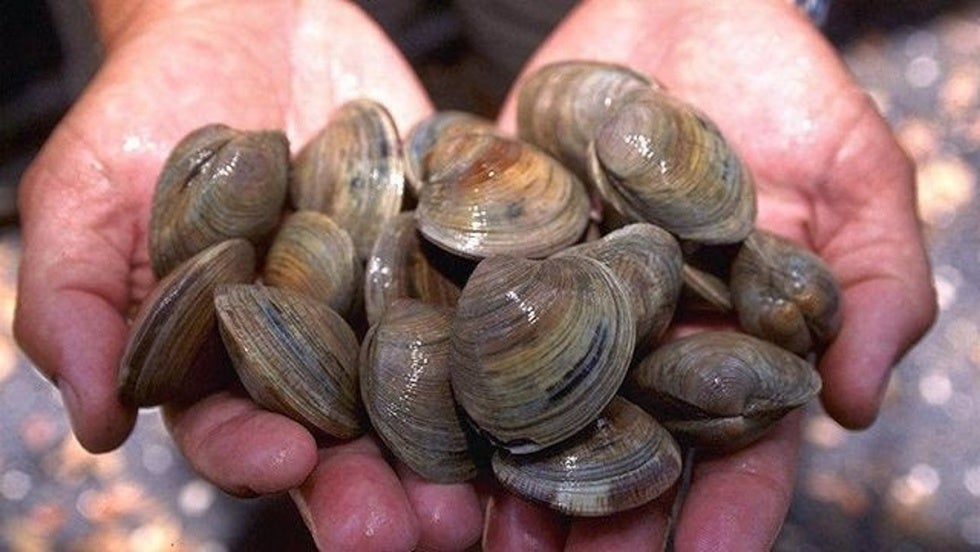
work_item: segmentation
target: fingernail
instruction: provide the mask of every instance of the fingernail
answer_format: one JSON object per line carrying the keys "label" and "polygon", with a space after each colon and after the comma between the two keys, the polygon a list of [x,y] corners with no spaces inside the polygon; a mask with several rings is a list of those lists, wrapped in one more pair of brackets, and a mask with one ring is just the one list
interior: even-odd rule
{"label": "fingernail", "polygon": [[485,550],[489,549],[488,542],[488,534],[492,518],[495,514],[495,498],[491,495],[487,500],[485,509],[484,520],[484,524],[481,539],[481,549]]}
{"label": "fingernail", "polygon": [[288,491],[290,497],[298,511],[313,540],[315,545],[318,550],[323,550],[315,526],[312,513],[304,496],[300,488],[295,488]]}

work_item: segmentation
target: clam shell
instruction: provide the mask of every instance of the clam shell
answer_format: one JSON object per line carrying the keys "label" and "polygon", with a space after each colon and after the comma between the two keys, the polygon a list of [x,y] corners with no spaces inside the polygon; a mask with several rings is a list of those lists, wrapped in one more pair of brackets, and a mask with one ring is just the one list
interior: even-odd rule
{"label": "clam shell", "polygon": [[171,152],[157,181],[149,226],[149,253],[154,274],[159,278],[170,272],[176,265],[209,246],[230,238],[245,238],[257,244],[269,236],[276,227],[285,201],[288,166],[288,143],[283,133],[278,131],[245,132],[218,124],[203,127],[187,135]]}
{"label": "clam shell", "polygon": [[732,266],[731,285],[733,302],[742,328],[749,333],[777,344],[801,355],[826,345],[838,334],[841,321],[841,302],[839,286],[832,272],[821,258],[786,239],[766,231],[756,230],[744,242]]}
{"label": "clam shell", "polygon": [[461,293],[452,324],[451,352],[453,392],[457,401],[473,421],[495,443],[517,453],[530,453],[560,442],[588,425],[613,397],[625,375],[635,343],[635,324],[626,293],[617,279],[605,265],[588,257],[568,256],[537,261],[512,257],[491,257],[480,262]]}
{"label": "clam shell", "polygon": [[494,474],[504,487],[519,495],[545,504],[565,514],[577,516],[605,516],[637,507],[653,500],[671,487],[681,474],[682,465],[679,447],[666,429],[640,408],[616,396],[594,422],[567,442],[536,454],[516,455],[501,450],[494,454],[492,464]]}
{"label": "clam shell", "polygon": [[357,377],[359,345],[353,332],[344,320],[328,306],[305,295],[287,290],[258,285],[229,285],[218,289],[214,299],[222,338],[241,381],[255,402],[266,409],[283,414],[307,426],[341,439],[356,437],[362,430],[359,417],[360,406]]}
{"label": "clam shell", "polygon": [[661,346],[631,369],[623,386],[624,395],[654,416],[680,440],[702,447],[723,450],[734,450],[754,441],[789,411],[806,403],[819,393],[821,386],[820,376],[805,360],[777,346],[746,334],[728,331],[705,331],[675,340]]}
{"label": "clam shell", "polygon": [[682,284],[682,268],[683,260],[680,247],[672,235],[657,226],[645,223],[635,223],[611,232],[598,240],[576,245],[559,252],[556,256],[583,255],[596,259],[608,266],[619,279],[628,295],[636,322],[638,352],[649,348],[663,335],[671,321],[679,298]]}
{"label": "clam shell", "polygon": [[387,306],[398,298],[415,298],[430,304],[454,307],[461,291],[461,285],[456,281],[465,281],[465,277],[472,269],[472,262],[452,256],[432,246],[419,236],[413,210],[399,213],[380,233],[367,263],[364,280],[365,306],[369,325],[376,324]]}
{"label": "clam shell", "polygon": [[162,279],[143,303],[134,320],[121,360],[118,379],[120,400],[125,404],[143,407],[154,406],[183,397],[195,384],[188,379],[196,376],[191,373],[195,360],[211,336],[216,336],[215,312],[213,302],[214,289],[221,284],[250,282],[255,276],[255,255],[253,246],[244,239],[233,239],[221,242],[202,251],[184,262]]}
{"label": "clam shell", "polygon": [[439,482],[459,482],[476,476],[476,467],[469,449],[469,440],[465,423],[457,411],[450,386],[449,341],[451,312],[411,299],[399,299],[388,308],[377,325],[370,330],[362,347],[360,377],[362,399],[373,427],[392,453],[426,479]]}
{"label": "clam shell", "polygon": [[359,257],[363,262],[368,256],[378,233],[401,209],[405,178],[400,139],[394,122],[387,110],[374,100],[358,99],[343,104],[333,113],[323,130],[304,146],[294,161],[290,175],[289,190],[292,205],[298,210],[314,210],[326,213],[340,226],[347,230],[354,242]]}
{"label": "clam shell", "polygon": [[682,239],[711,244],[739,242],[753,230],[756,211],[755,192],[751,175],[713,123],[692,107],[664,93],[651,90],[642,90],[630,94],[598,130],[590,149],[589,172],[603,199],[628,220],[649,222],[659,225]]}
{"label": "clam shell", "polygon": [[621,99],[630,92],[641,89],[660,88],[659,84],[625,66],[596,61],[576,60],[555,62],[544,66],[527,76],[520,86],[517,101],[517,123],[519,136],[557,158],[581,178],[586,178],[588,144],[592,141],[600,124],[604,122]]}
{"label": "clam shell", "polygon": [[530,257],[545,257],[579,240],[589,222],[589,201],[584,187],[578,179],[552,158],[529,144],[490,134],[470,134],[437,141],[427,157],[428,182],[422,190],[416,212],[419,229],[426,238],[450,252],[469,258],[483,258],[495,255],[510,255]]}
{"label": "clam shell", "polygon": [[347,232],[332,221],[328,215],[313,211],[296,211],[285,219],[275,237],[267,254],[263,277],[266,284],[299,292],[324,302],[339,314],[346,315],[358,301],[361,293],[362,269],[351,239]]}
{"label": "clam shell", "polygon": [[410,129],[404,142],[405,171],[406,181],[414,195],[417,199],[427,178],[427,172],[425,166],[425,157],[437,141],[458,135],[474,133],[496,133],[496,128],[493,122],[485,118],[462,111],[448,110],[438,111],[420,121]]}

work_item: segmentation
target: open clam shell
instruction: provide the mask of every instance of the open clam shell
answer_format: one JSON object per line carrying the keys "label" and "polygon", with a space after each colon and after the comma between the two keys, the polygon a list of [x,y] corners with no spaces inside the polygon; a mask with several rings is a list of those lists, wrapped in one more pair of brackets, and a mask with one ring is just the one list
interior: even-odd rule
{"label": "open clam shell", "polygon": [[753,230],[756,212],[754,184],[750,173],[713,123],[692,107],[667,94],[651,90],[640,90],[629,94],[612,114],[600,127],[590,148],[589,169],[593,182],[605,201],[628,220],[649,222],[659,225],[682,239],[711,244],[740,242]]}
{"label": "open clam shell", "polygon": [[176,265],[209,246],[230,238],[245,238],[256,244],[268,237],[277,226],[285,202],[288,165],[288,142],[281,131],[244,132],[216,123],[203,127],[187,135],[171,152],[157,182],[149,226],[149,253],[154,274],[159,278],[170,272]]}
{"label": "open clam shell", "polygon": [[194,383],[188,381],[195,360],[206,343],[217,332],[213,296],[215,288],[223,284],[251,282],[255,277],[255,250],[247,240],[233,239],[221,242],[202,251],[181,264],[161,280],[145,300],[132,324],[132,329],[121,359],[119,377],[119,395],[122,403],[143,407],[154,406],[182,397],[188,386],[193,387]]}
{"label": "open clam shell", "polygon": [[392,453],[415,471],[430,480],[440,482],[461,482],[476,476],[476,466],[470,452],[468,430],[455,405],[450,384],[449,341],[451,312],[413,299],[399,299],[388,308],[376,326],[371,327],[362,347],[360,373],[361,394],[368,415],[375,430]]}
{"label": "open clam shell", "polygon": [[746,445],[762,435],[789,411],[805,404],[819,393],[822,380],[810,364],[796,355],[770,343],[746,334],[728,331],[704,331],[663,344],[631,369],[623,386],[624,395],[654,416],[680,440],[697,446],[719,450],[733,450]]}
{"label": "open clam shell", "polygon": [[822,259],[785,238],[762,230],[756,230],[745,240],[732,266],[731,281],[732,298],[741,326],[746,332],[770,341],[800,355],[828,344],[839,331],[841,320],[841,300],[839,286],[832,272]]}
{"label": "open clam shell", "polygon": [[289,181],[289,192],[292,204],[298,210],[314,210],[326,213],[340,226],[347,230],[353,240],[360,259],[366,260],[379,232],[401,209],[405,185],[404,164],[398,132],[391,115],[381,104],[369,99],[357,99],[342,104],[331,116],[325,127],[299,153],[293,163]]}
{"label": "open clam shell", "polygon": [[214,299],[222,338],[241,381],[256,403],[269,410],[281,413],[307,426],[341,439],[354,437],[363,432],[359,417],[360,407],[357,376],[359,345],[353,332],[342,317],[323,303],[297,292],[254,284],[222,286],[216,293]]}
{"label": "open clam shell", "polygon": [[681,474],[682,465],[679,447],[666,429],[640,408],[619,397],[615,397],[594,422],[567,442],[536,454],[516,455],[501,450],[495,453],[492,460],[493,473],[503,486],[519,495],[547,505],[565,514],[579,516],[605,516],[637,507],[653,500],[671,487]]}
{"label": "open clam shell", "polygon": [[341,315],[348,315],[353,305],[358,303],[361,292],[362,270],[353,242],[347,232],[332,221],[328,215],[314,211],[297,211],[288,216],[280,227],[267,253],[262,279],[266,284],[303,293],[324,302]]}
{"label": "open clam shell", "polygon": [[635,344],[635,322],[625,291],[611,271],[600,262],[587,257],[569,256],[538,261],[511,257],[491,257],[478,264],[459,298],[452,325],[451,352],[451,381],[456,400],[480,429],[498,445],[517,453],[530,453],[560,442],[588,425],[614,396],[625,375]]}
{"label": "open clam shell", "polygon": [[468,134],[437,141],[426,158],[427,182],[421,193],[416,213],[419,229],[428,240],[455,254],[474,259],[497,255],[544,257],[578,241],[589,223],[589,201],[583,184],[558,162],[535,147],[519,141],[490,134]]}

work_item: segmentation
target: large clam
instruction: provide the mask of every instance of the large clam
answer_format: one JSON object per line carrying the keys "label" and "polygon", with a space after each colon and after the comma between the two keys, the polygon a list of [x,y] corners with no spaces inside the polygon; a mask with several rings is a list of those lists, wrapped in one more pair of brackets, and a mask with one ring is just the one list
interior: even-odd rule
{"label": "large clam", "polygon": [[628,220],[647,221],[660,225],[683,239],[703,243],[733,243],[743,240],[754,227],[756,209],[754,185],[750,173],[713,123],[693,107],[666,93],[648,89],[629,93],[597,131],[591,146],[589,171],[603,198]]}
{"label": "large clam", "polygon": [[562,441],[591,423],[616,393],[625,375],[635,344],[635,321],[625,292],[615,275],[600,262],[582,255],[535,260],[512,257],[490,257],[480,262],[461,293],[453,321],[451,342],[452,384],[455,398],[479,428],[497,444],[516,453],[534,452]]}
{"label": "large clam", "polygon": [[405,184],[404,166],[399,135],[393,120],[387,109],[373,100],[359,99],[344,103],[333,113],[323,130],[304,146],[294,161],[289,183],[290,198],[295,208],[321,211],[331,216],[337,224],[348,231],[354,241],[359,257],[362,261],[367,258],[379,232],[401,209]]}
{"label": "large clam", "polygon": [[785,238],[762,230],[756,230],[744,241],[732,266],[730,287],[732,299],[742,328],[749,333],[764,338],[792,351],[803,354],[826,345],[836,336],[840,326],[840,291],[835,277],[822,259]]}
{"label": "large clam", "polygon": [[468,258],[481,258],[497,255],[514,255],[530,257],[544,257],[578,241],[584,233],[589,220],[589,201],[583,184],[569,171],[552,158],[530,144],[492,134],[481,133],[460,135],[436,141],[426,157],[427,182],[421,191],[416,213],[419,229],[426,238],[446,250]]}
{"label": "large clam", "polygon": [[384,313],[377,324],[370,329],[361,350],[360,381],[362,398],[373,428],[396,457],[425,478],[441,482],[453,482],[466,480],[476,476],[476,466],[470,451],[470,441],[474,436],[466,426],[453,401],[450,380],[449,348],[451,311],[412,299],[397,299]]}
{"label": "large clam", "polygon": [[257,244],[276,229],[285,200],[288,166],[288,142],[281,131],[242,131],[215,123],[199,128],[182,139],[170,154],[157,182],[149,227],[149,253],[154,274],[159,278],[170,272],[176,265],[209,246],[230,238],[245,238]]}
{"label": "large clam", "polygon": [[644,411],[620,397],[615,397],[597,418],[567,442],[536,454],[518,455],[499,450],[493,455],[492,466],[496,477],[505,487],[522,496],[544,503],[565,514],[580,516],[604,516],[639,506],[653,500],[673,485],[681,473],[681,457],[679,447],[666,429]]}
{"label": "large clam", "polygon": [[341,316],[323,303],[298,292],[254,284],[225,285],[216,292],[214,299],[221,335],[240,379],[254,400],[263,407],[286,415],[308,426],[338,438],[351,438],[361,433],[360,404],[357,383],[357,363],[359,348],[356,336]]}
{"label": "large clam", "polygon": [[242,239],[230,239],[207,248],[182,263],[160,281],[143,303],[135,319],[121,359],[119,376],[119,394],[122,402],[136,406],[153,406],[184,397],[188,391],[200,387],[201,375],[192,373],[195,360],[209,340],[217,335],[213,294],[218,285],[251,282],[255,273],[255,253],[251,243]]}
{"label": "large clam", "polygon": [[625,395],[654,416],[681,440],[701,447],[722,450],[738,448],[758,438],[789,411],[804,404],[816,396],[821,387],[820,377],[810,364],[798,356],[775,345],[746,334],[728,331],[706,331],[678,339],[661,346],[631,369],[624,385]]}
{"label": "large clam", "polygon": [[543,149],[560,160],[581,178],[586,176],[588,147],[600,125],[608,118],[621,99],[630,92],[651,87],[659,89],[659,83],[624,66],[605,62],[570,60],[548,64],[530,74],[520,85],[517,103],[517,121],[519,136]]}

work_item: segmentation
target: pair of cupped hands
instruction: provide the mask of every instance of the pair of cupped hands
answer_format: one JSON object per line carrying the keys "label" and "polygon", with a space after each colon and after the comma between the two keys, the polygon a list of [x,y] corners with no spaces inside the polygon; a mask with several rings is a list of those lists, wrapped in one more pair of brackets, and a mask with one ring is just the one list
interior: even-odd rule
{"label": "pair of cupped hands", "polygon": [[[23,245],[15,328],[17,339],[38,367],[58,387],[79,442],[94,453],[120,446],[134,425],[135,412],[116,400],[116,376],[132,313],[154,285],[147,254],[147,226],[155,180],[170,149],[187,131],[217,121],[244,129],[283,128],[296,151],[322,127],[333,108],[354,97],[370,96],[388,107],[402,130],[434,110],[410,68],[383,32],[351,3],[333,2],[200,1],[132,3],[130,11],[99,13],[108,56],[94,80],[51,136],[23,179],[20,191]],[[891,369],[931,324],[936,311],[930,273],[916,214],[913,167],[864,91],[852,79],[836,52],[795,8],[784,0],[586,0],[563,21],[533,57],[524,71],[558,59],[600,59],[621,63],[651,75],[713,119],[754,173],[758,192],[758,225],[806,244],[827,260],[843,289],[843,325],[839,336],[819,359],[824,409],[846,428],[863,428],[875,420]],[[490,550],[581,548],[632,550],[655,548],[665,537],[671,497],[604,519],[567,519],[509,494],[489,483],[442,485],[429,483],[388,457],[371,436],[319,448],[315,437],[297,423],[257,407],[240,389],[227,389],[189,404],[166,404],[163,415],[177,445],[200,475],[233,494],[254,495],[289,490],[319,546],[325,549],[459,549],[480,541]],[[801,438],[801,416],[794,413],[760,441],[736,454],[699,461],[674,529],[677,549],[758,550],[770,547],[789,508]],[[515,129],[513,93],[503,108],[499,123],[506,132]]]}

